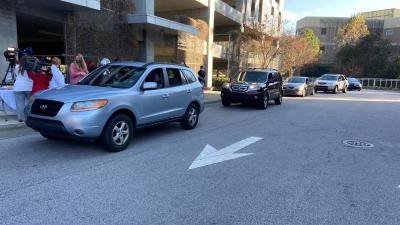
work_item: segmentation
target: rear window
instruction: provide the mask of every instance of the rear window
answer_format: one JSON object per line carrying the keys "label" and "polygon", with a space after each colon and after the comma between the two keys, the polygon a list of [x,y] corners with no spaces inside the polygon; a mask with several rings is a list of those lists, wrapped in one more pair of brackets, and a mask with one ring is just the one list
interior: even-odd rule
{"label": "rear window", "polygon": [[186,78],[188,82],[189,83],[193,83],[197,81],[197,80],[195,76],[191,71],[187,70],[182,70],[184,75]]}

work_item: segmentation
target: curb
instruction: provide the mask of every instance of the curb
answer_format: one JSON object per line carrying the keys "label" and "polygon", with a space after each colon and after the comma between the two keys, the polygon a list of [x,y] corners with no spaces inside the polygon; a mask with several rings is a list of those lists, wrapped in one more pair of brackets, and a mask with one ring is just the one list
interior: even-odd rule
{"label": "curb", "polygon": [[3,131],[10,130],[8,129],[21,128],[26,128],[28,127],[24,124],[26,123],[22,123],[18,122],[17,123],[2,125],[0,125],[0,132]]}

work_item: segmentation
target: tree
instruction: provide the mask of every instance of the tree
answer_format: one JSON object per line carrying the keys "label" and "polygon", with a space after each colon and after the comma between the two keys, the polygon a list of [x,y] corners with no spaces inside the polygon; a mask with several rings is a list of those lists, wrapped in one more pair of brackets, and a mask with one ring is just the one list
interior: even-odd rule
{"label": "tree", "polygon": [[241,44],[244,51],[252,53],[258,61],[260,67],[268,68],[277,57],[279,57],[279,36],[274,34],[274,32],[270,32],[273,30],[273,24],[268,22],[264,23],[260,23],[255,21],[249,25],[245,26],[245,29],[240,38]]}
{"label": "tree", "polygon": [[368,35],[363,38],[355,45],[347,45],[341,48],[336,57],[335,71],[338,72],[360,77],[376,77],[395,78],[394,72],[396,71],[392,71],[394,75],[390,75],[389,69],[394,69],[391,65],[395,65],[395,62],[391,62],[392,54],[392,46],[390,41],[384,39],[378,34],[373,33]]}
{"label": "tree", "polygon": [[312,48],[312,52],[315,57],[319,57],[320,53],[320,40],[314,33],[312,29],[307,28],[302,32],[302,36],[306,38],[310,43]]}
{"label": "tree", "polygon": [[354,45],[362,38],[368,35],[369,33],[368,28],[366,24],[365,18],[360,15],[355,15],[350,18],[347,22],[339,27],[337,31],[337,35],[336,40],[337,44],[341,47],[347,45]]}
{"label": "tree", "polygon": [[293,75],[294,69],[299,68],[307,64],[309,64],[317,60],[317,56],[315,53],[312,45],[308,39],[300,35],[285,35],[280,38],[281,66],[281,70],[287,72],[289,76]]}

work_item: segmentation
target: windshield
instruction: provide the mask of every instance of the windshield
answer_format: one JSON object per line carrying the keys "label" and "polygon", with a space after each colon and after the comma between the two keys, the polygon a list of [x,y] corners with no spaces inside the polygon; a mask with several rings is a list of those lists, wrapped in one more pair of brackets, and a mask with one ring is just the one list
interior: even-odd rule
{"label": "windshield", "polygon": [[349,78],[348,81],[352,83],[359,83],[359,81],[357,79],[353,78]]}
{"label": "windshield", "polygon": [[307,79],[300,77],[293,77],[289,79],[288,82],[289,83],[305,83],[305,80]]}
{"label": "windshield", "polygon": [[248,72],[244,72],[240,73],[238,77],[237,76],[237,81],[242,81],[250,83],[263,83],[267,81],[268,79],[268,73],[264,72],[246,71]]}
{"label": "windshield", "polygon": [[325,80],[336,81],[338,78],[338,76],[334,75],[325,75],[321,76],[320,80]]}
{"label": "windshield", "polygon": [[131,66],[117,65],[108,65],[99,68],[95,70],[78,83],[78,85],[83,85],[98,86],[105,87],[105,86],[117,88],[129,88],[134,86],[144,72],[145,68]]}

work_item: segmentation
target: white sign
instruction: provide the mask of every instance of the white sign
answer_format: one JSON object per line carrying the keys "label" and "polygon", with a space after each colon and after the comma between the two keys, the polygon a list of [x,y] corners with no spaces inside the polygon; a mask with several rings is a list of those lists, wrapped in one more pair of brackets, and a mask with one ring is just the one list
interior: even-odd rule
{"label": "white sign", "polygon": [[202,152],[199,155],[193,162],[189,168],[189,170],[209,165],[229,160],[235,159],[246,156],[252,155],[254,153],[235,153],[242,149],[263,139],[259,137],[250,137],[243,140],[219,150],[219,151],[210,145],[206,145]]}

